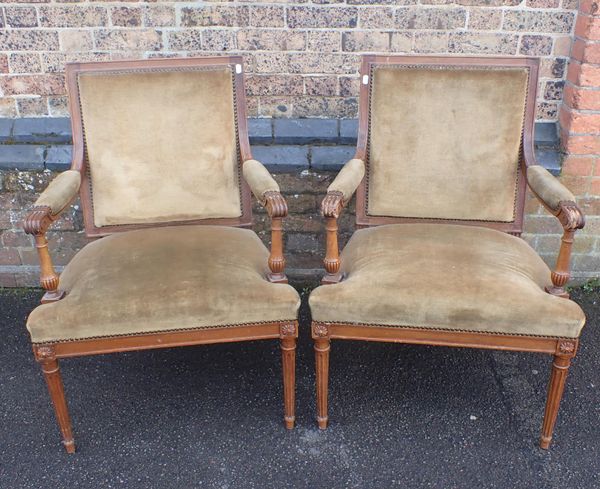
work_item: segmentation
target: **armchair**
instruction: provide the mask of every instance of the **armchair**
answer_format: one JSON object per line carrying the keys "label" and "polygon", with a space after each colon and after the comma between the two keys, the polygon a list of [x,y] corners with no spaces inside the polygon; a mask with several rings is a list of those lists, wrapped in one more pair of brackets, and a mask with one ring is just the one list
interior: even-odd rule
{"label": "armchair", "polygon": [[[584,226],[584,218],[571,193],[535,161],[532,137],[539,61],[527,58],[382,56],[365,56],[362,63],[358,145],[355,157],[345,165],[331,185],[321,205],[327,233],[324,279],[310,295],[317,378],[317,418],[320,429],[328,425],[328,376],[331,339],[345,339],[536,352],[554,356],[539,446],[549,448],[571,358],[575,356],[585,317],[578,305],[569,300],[564,287],[569,278],[569,261],[574,232]],[[555,269],[551,270],[521,237],[527,183],[546,208],[558,218],[565,229]],[[339,255],[336,219],[356,191],[356,231]]]}
{"label": "armchair", "polygon": [[[287,214],[287,207],[277,184],[260,162],[252,159],[247,133],[241,57],[218,57],[69,64],[66,71],[73,131],[74,156],[71,169],[58,176],[41,195],[24,221],[24,231],[34,236],[40,261],[42,287],[46,290],[41,306],[32,311],[27,321],[35,359],[41,364],[67,452],[73,453],[75,446],[59,365],[60,358],[156,348],[263,339],[280,339],[282,353],[285,427],[293,428],[295,417],[295,356],[299,294],[285,280],[281,221]],[[53,266],[45,233],[78,193],[81,200],[86,235],[97,239],[84,247],[58,276]],[[251,229],[251,191],[266,209],[272,220],[272,244],[270,253]]]}

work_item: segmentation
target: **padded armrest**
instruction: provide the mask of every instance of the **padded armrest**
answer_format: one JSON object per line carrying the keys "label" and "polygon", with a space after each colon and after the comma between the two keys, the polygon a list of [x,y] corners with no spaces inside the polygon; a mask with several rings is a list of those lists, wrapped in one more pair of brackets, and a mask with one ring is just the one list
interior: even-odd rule
{"label": "padded armrest", "polygon": [[345,202],[349,201],[363,178],[365,173],[365,165],[363,160],[354,158],[348,161],[340,171],[334,180],[328,188],[328,192],[336,191],[342,193],[344,201]]}
{"label": "padded armrest", "polygon": [[256,198],[264,205],[266,201],[265,194],[270,191],[279,192],[279,187],[277,183],[263,164],[256,160],[251,159],[244,162],[242,168],[244,178],[250,187]]}
{"label": "padded armrest", "polygon": [[527,168],[527,178],[529,186],[544,204],[550,209],[556,213],[559,209],[561,202],[575,202],[575,198],[571,192],[543,167],[538,165],[534,165]]}
{"label": "padded armrest", "polygon": [[67,170],[60,174],[50,182],[49,186],[45,189],[36,201],[34,205],[37,207],[45,206],[50,208],[53,215],[59,214],[71,201],[76,195],[79,189],[81,182],[81,175],[79,171],[75,170]]}

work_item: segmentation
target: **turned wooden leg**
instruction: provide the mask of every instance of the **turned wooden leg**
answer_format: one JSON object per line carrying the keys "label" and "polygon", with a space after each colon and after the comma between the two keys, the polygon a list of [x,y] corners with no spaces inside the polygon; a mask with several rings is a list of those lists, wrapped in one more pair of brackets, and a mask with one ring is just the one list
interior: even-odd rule
{"label": "turned wooden leg", "polygon": [[326,429],[328,422],[328,387],[329,365],[330,339],[329,337],[328,328],[324,325],[313,323],[313,332],[316,367],[316,384],[317,406],[317,418],[319,429]]}
{"label": "turned wooden leg", "polygon": [[286,336],[281,339],[282,362],[283,368],[284,409],[284,418],[286,429],[293,429],[295,421],[295,374],[296,352],[296,337],[292,336]]}
{"label": "turned wooden leg", "polygon": [[564,391],[565,383],[570,363],[575,351],[576,347],[574,343],[564,342],[559,345],[559,351],[555,354],[553,359],[551,375],[548,388],[548,392],[540,442],[541,449],[548,449],[551,442],[554,428],[557,418],[560,404]]}
{"label": "turned wooden leg", "polygon": [[72,431],[71,424],[58,362],[57,358],[39,358],[42,370],[44,374],[52,402],[54,406],[55,413],[61,432],[64,446],[68,453],[75,453],[75,446]]}

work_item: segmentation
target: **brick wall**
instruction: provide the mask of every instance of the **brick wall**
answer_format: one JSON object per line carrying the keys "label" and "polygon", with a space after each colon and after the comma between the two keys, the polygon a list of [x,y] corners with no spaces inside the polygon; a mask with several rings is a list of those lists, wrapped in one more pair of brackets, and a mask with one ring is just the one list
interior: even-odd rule
{"label": "brick wall", "polygon": [[[275,176],[289,204],[290,216],[284,221],[286,254],[289,275],[313,280],[321,271],[321,261],[324,255],[324,225],[319,213],[319,205],[329,184],[339,169],[354,153],[357,125],[355,120],[303,119],[250,119],[249,128],[254,156],[265,163]],[[2,132],[4,120],[0,119],[0,286],[36,286],[38,279],[37,256],[31,240],[20,228],[25,213],[56,172],[69,167],[71,150],[68,119],[16,119]],[[573,276],[578,281],[598,276],[600,268],[600,198],[587,193],[591,176],[575,176],[571,174],[559,177],[581,196],[577,199],[588,215],[588,227],[577,235],[573,258]],[[559,247],[561,228],[556,219],[543,210],[536,200],[528,196],[524,237],[552,267]],[[82,220],[77,202],[55,225],[49,235],[51,249],[57,265],[62,266],[87,242],[82,231]],[[554,124],[537,124],[536,129],[536,153],[538,160],[557,173],[556,137]],[[341,246],[345,243],[354,229],[354,202],[340,220]],[[262,209],[255,205],[255,229],[267,245],[269,238],[269,220]],[[572,172],[578,166],[568,163],[566,169]]]}
{"label": "brick wall", "polygon": [[[538,94],[537,121],[553,122],[560,118],[564,162],[554,146],[555,124],[537,124],[538,161],[554,171],[573,192],[588,218],[585,230],[577,234],[573,257],[574,278],[581,280],[600,275],[600,20],[597,0],[582,0],[578,10],[577,0],[362,0],[298,2],[214,2],[202,4],[183,1],[30,1],[0,2],[0,286],[35,285],[38,279],[37,261],[31,241],[19,228],[24,212],[55,173],[69,165],[70,156],[68,120],[58,118],[68,114],[62,71],[67,61],[236,53],[245,55],[251,138],[255,155],[275,172],[291,208],[285,224],[288,263],[292,273],[313,275],[321,267],[324,239],[318,204],[340,163],[352,156],[356,130],[359,55],[363,53],[448,53],[530,55],[543,59]],[[551,266],[554,262],[561,237],[561,226],[530,196],[527,203],[524,237]],[[85,243],[79,209],[76,204],[50,232],[51,247],[60,267]],[[342,245],[353,230],[353,212],[347,212],[341,220]],[[268,241],[266,216],[257,208],[256,231]]]}
{"label": "brick wall", "polygon": [[250,116],[354,118],[357,112],[359,54],[364,52],[385,53],[460,53],[540,56],[543,60],[537,115],[538,120],[556,120],[563,87],[577,8],[577,0],[375,0],[273,1],[257,4],[245,1],[213,2],[199,6],[197,2],[175,1],[147,2],[78,1],[22,0],[12,2],[4,0],[0,13],[0,117],[66,116],[66,103],[62,71],[67,61],[236,53],[245,55]]}

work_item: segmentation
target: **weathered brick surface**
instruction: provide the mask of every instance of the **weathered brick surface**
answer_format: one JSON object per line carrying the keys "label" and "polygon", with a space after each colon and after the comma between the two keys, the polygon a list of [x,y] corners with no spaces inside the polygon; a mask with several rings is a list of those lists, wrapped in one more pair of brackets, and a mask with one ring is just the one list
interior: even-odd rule
{"label": "weathered brick surface", "polygon": [[[8,1],[0,3],[0,116],[59,116],[67,113],[64,84],[44,77],[51,74],[62,75],[66,62],[169,56],[213,55],[226,52],[245,55],[247,73],[253,77],[248,106],[250,116],[294,118],[300,117],[355,118],[357,113],[359,55],[363,53],[490,54],[540,56],[547,69],[542,72],[536,116],[538,120],[557,121],[561,82],[566,78],[565,61],[569,55],[574,31],[591,39],[600,31],[589,0],[582,8],[588,13],[575,20],[576,3],[572,0],[347,0],[241,2],[214,1],[203,3],[181,0],[148,1],[142,0],[83,2],[70,0]],[[586,62],[600,54],[586,50]]]}
{"label": "weathered brick surface", "polygon": [[[141,0],[80,2],[71,0],[7,1],[0,3],[0,117],[36,117],[68,115],[63,73],[66,62],[165,56],[186,56],[231,53],[245,55],[249,117],[346,119],[339,124],[339,142],[350,142],[355,135],[358,106],[360,53],[476,54],[541,57],[536,119],[561,122],[561,140],[566,154],[560,179],[573,191],[588,217],[588,225],[575,241],[573,265],[577,277],[592,276],[600,267],[600,75],[600,21],[598,0],[580,0],[579,11],[575,0],[344,0],[246,2],[167,0],[158,2]],[[351,146],[295,146],[293,135],[303,132],[299,126],[286,136],[287,124],[270,121],[251,129],[261,136],[254,154],[281,171],[277,178],[288,199],[291,214],[285,225],[290,268],[319,268],[324,246],[323,229],[317,206],[334,174],[330,170],[352,155]],[[35,253],[28,238],[18,228],[23,212],[53,175],[41,168],[63,168],[68,164],[70,148],[52,142],[40,147],[13,134],[17,139],[0,164],[0,286],[31,285],[37,280]],[[525,239],[550,263],[555,260],[561,227],[532,197],[528,197]],[[85,244],[79,210],[73,207],[57,224],[50,240],[59,265],[67,262],[76,250]],[[342,244],[354,230],[352,210],[340,220]],[[255,229],[268,241],[268,223],[264,212],[258,209]],[[10,165],[28,159],[30,171],[13,171]],[[273,137],[288,138],[286,146],[271,146]],[[558,158],[550,151],[540,151],[540,158]],[[291,172],[295,165],[304,165],[304,170]]]}
{"label": "weathered brick surface", "polygon": [[575,37],[564,88],[564,94],[559,113],[562,146],[566,154],[563,164],[562,176],[563,182],[571,188],[587,218],[586,227],[574,249],[576,254],[573,260],[573,270],[600,270],[600,242],[598,235],[600,228],[600,219],[597,214],[600,209],[600,165],[598,156],[600,151],[600,20],[598,9],[599,5],[596,0],[582,0],[574,31]]}

